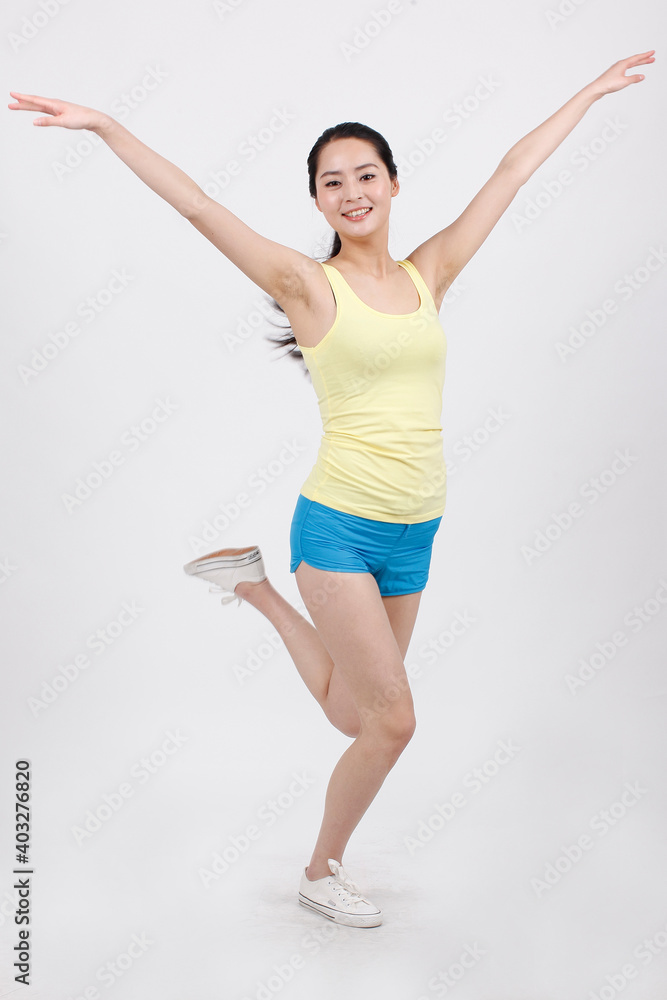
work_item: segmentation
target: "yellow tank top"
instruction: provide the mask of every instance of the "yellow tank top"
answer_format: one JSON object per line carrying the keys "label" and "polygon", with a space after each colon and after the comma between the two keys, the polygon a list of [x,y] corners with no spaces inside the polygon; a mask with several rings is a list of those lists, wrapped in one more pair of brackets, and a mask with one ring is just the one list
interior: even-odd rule
{"label": "yellow tank top", "polygon": [[441,421],[447,343],[433,299],[417,268],[408,260],[396,262],[407,270],[419,292],[420,306],[414,313],[397,315],[382,313],[365,304],[352,290],[340,272],[330,264],[322,263],[335,298],[337,310],[333,326],[315,347],[300,347],[316,393],[324,430],[315,464],[300,491],[305,497],[350,514],[387,522],[417,523],[441,516],[445,510],[446,478]]}

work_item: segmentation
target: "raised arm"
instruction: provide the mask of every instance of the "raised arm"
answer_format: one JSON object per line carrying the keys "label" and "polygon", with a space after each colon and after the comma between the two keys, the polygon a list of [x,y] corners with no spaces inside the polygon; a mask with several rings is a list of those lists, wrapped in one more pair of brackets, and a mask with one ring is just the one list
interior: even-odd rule
{"label": "raised arm", "polygon": [[436,301],[440,300],[451,283],[474,255],[513,200],[519,189],[562,142],[584,115],[591,105],[600,98],[644,79],[642,74],[625,77],[628,68],[654,62],[654,50],[619,61],[594,81],[585,87],[543,123],[525,136],[506,153],[494,173],[456,220],[415,249],[409,257],[426,280],[430,279],[436,290]]}
{"label": "raised arm", "polygon": [[143,143],[114,119],[99,111],[67,102],[14,92],[9,92],[16,100],[8,105],[9,109],[45,112],[46,116],[33,120],[35,126],[55,125],[72,129],[87,129],[99,135],[119,158],[147,185],[181,214],[256,284],[282,304],[300,291],[303,275],[319,266],[313,260],[300,252],[272,241],[258,234],[227,209],[209,197],[186,173]]}

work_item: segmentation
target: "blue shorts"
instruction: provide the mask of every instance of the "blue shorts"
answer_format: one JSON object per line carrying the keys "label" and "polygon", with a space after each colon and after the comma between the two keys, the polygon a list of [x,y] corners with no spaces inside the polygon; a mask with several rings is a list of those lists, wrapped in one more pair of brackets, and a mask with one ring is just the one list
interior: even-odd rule
{"label": "blue shorts", "polygon": [[428,580],[433,540],[443,516],[423,522],[408,524],[379,521],[339,511],[299,494],[291,525],[290,536],[291,557],[290,572],[294,572],[302,560],[315,568],[346,572],[369,572],[376,578],[382,596],[399,595],[423,591]]}

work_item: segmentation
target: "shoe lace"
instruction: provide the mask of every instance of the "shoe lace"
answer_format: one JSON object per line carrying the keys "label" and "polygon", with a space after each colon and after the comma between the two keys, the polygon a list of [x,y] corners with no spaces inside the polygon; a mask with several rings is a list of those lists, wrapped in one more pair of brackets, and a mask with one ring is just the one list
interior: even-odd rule
{"label": "shoe lace", "polygon": [[227,594],[221,598],[222,605],[230,603],[236,599],[239,605],[241,605],[243,599],[235,593],[229,593],[219,586],[212,586],[208,588],[210,593],[219,594]]}
{"label": "shoe lace", "polygon": [[333,876],[338,885],[342,891],[343,895],[343,900],[355,902],[360,900],[364,900],[360,888],[348,875],[341,864],[330,858],[329,864]]}

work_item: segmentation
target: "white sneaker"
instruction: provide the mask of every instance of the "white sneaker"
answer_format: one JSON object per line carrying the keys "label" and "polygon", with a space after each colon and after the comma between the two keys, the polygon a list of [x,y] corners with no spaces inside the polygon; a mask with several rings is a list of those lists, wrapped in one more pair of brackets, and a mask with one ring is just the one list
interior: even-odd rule
{"label": "white sneaker", "polygon": [[349,878],[341,863],[333,859],[328,859],[328,864],[332,874],[313,881],[308,880],[305,867],[300,882],[299,903],[338,923],[358,927],[371,927],[380,925],[382,921],[381,911],[361,894],[359,887]]}
{"label": "white sneaker", "polygon": [[189,575],[198,576],[217,585],[208,589],[213,593],[229,592],[228,596],[222,596],[221,601],[226,604],[236,599],[240,605],[243,599],[233,591],[241,581],[259,582],[267,578],[260,549],[256,546],[249,547],[224,549],[201,557],[190,562],[184,566],[184,571]]}

